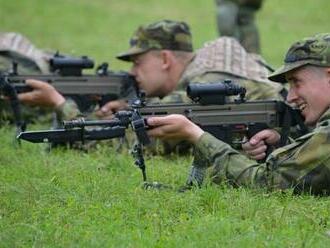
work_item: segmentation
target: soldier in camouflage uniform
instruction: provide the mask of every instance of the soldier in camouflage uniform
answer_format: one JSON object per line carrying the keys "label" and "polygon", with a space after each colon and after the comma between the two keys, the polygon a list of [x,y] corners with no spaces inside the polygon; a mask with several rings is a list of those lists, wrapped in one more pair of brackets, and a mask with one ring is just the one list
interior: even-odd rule
{"label": "soldier in camouflage uniform", "polygon": [[236,38],[247,51],[253,53],[260,53],[259,35],[257,27],[255,23],[255,13],[260,9],[262,4],[262,0],[216,0],[217,10],[217,22],[219,34],[222,36],[228,36]]}
{"label": "soldier in camouflage uniform", "polygon": [[[246,88],[247,92],[246,98],[249,100],[260,100],[271,99],[282,100],[281,92],[283,91],[283,87],[279,84],[269,81],[267,78],[269,71],[264,60],[259,55],[247,53],[243,47],[233,38],[223,37],[207,43],[200,49],[193,53],[191,34],[188,25],[182,22],[164,20],[144,26],[138,28],[131,39],[129,50],[119,55],[118,58],[127,61],[133,62],[131,73],[135,76],[140,88],[144,90],[149,97],[162,97],[161,101],[153,99],[153,102],[191,102],[186,96],[185,90],[188,83],[198,82],[199,83],[218,82],[226,79],[230,79]],[[181,142],[167,141],[155,147],[163,153],[168,153],[172,151],[186,153],[188,146],[186,142]],[[204,170],[192,166],[191,174],[187,182],[190,185],[194,183],[201,184],[203,178]],[[193,164],[199,163],[195,160]]]}
{"label": "soldier in camouflage uniform", "polygon": [[284,189],[293,188],[295,193],[305,192],[316,194],[330,194],[330,80],[330,32],[303,39],[293,44],[288,51],[285,58],[285,64],[271,75],[270,79],[282,83],[289,82],[291,86],[286,100],[300,109],[307,125],[314,127],[313,131],[306,135],[300,137],[289,144],[273,151],[267,158],[265,163],[257,164],[256,159],[264,158],[267,146],[277,146],[281,136],[275,131],[270,129],[261,131],[251,138],[243,147],[249,158],[233,149],[227,144],[206,133],[194,124],[181,115],[173,115],[165,117],[155,117],[148,119],[148,124],[155,127],[149,131],[149,135],[162,138],[173,137],[187,140],[195,144],[197,155],[203,162],[202,166],[212,166],[212,180],[217,183],[225,181],[237,186],[265,187],[269,189]]}
{"label": "soldier in camouflage uniform", "polygon": [[[283,89],[280,85],[272,82],[267,79],[268,70],[265,61],[258,55],[247,53],[243,47],[234,39],[226,37],[220,38],[214,41],[206,43],[202,48],[193,53],[191,35],[188,25],[182,22],[164,20],[145,26],[140,27],[135,33],[130,42],[131,46],[127,52],[120,54],[117,58],[127,61],[133,62],[131,73],[135,75],[140,87],[150,96],[164,97],[176,91],[185,89],[188,83],[193,82],[218,82],[225,79],[231,79],[246,87],[247,87],[247,99],[280,99],[279,92]],[[169,60],[174,60],[176,64],[174,70],[170,66],[165,70],[161,70],[150,80],[144,79],[143,76],[156,74],[155,70],[159,68],[159,63],[166,67]],[[161,81],[156,92],[147,92],[147,91],[156,81]],[[154,67],[152,71],[145,72],[141,70],[152,64]],[[170,90],[164,91],[164,85],[168,85],[169,80],[171,84]],[[160,80],[159,74],[165,74],[164,79]],[[150,89],[152,91],[156,89]]]}

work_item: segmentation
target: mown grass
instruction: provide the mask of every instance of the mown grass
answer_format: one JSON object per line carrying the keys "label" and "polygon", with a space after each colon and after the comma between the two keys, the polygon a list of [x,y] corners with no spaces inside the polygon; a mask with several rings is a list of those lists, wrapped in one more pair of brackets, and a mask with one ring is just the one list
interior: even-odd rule
{"label": "mown grass", "polygon": [[[0,149],[0,247],[229,247],[328,247],[330,242],[330,227],[329,199],[305,195],[293,196],[290,191],[285,193],[246,189],[236,189],[208,184],[203,188],[180,194],[173,190],[143,190],[141,186],[142,178],[140,171],[133,165],[133,159],[125,153],[120,153],[104,145],[88,153],[71,150],[58,149],[47,153],[45,145],[24,143],[20,148],[14,148],[12,141],[14,128],[2,127],[0,131],[1,142]],[[115,60],[114,55],[128,48],[128,39],[137,25],[164,18],[184,20],[191,24],[196,48],[217,36],[213,1],[197,0],[166,1],[146,0],[133,1],[79,0],[44,0],[14,1],[0,0],[0,22],[2,31],[17,31],[26,35],[40,47],[58,50],[76,55],[88,55],[98,61],[109,61],[114,69],[127,69],[130,65]],[[267,0],[258,15],[263,54],[272,65],[279,65],[287,48],[294,40],[319,32],[329,32],[329,0],[281,0],[273,1]],[[191,158],[174,156],[166,157],[148,156],[146,162],[149,179],[171,185],[176,189],[184,183]],[[29,126],[35,129],[41,126]]]}

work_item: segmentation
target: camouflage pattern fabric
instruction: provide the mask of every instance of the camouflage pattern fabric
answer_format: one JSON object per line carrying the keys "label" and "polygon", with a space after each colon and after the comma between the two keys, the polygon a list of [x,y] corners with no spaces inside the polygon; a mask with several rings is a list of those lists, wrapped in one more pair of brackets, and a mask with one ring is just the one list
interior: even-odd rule
{"label": "camouflage pattern fabric", "polygon": [[321,118],[316,127],[312,132],[297,139],[291,144],[275,150],[267,159],[266,163],[260,164],[253,160],[249,159],[223,142],[206,133],[202,136],[196,147],[196,151],[203,161],[199,166],[208,167],[212,165],[212,171],[211,175],[212,181],[216,183],[227,182],[236,186],[265,187],[269,189],[283,189],[293,188],[296,193],[304,192],[316,194],[330,194],[330,108]]}
{"label": "camouflage pattern fabric", "polygon": [[182,22],[175,21],[169,20],[163,20],[144,26],[140,26],[135,32],[132,37],[130,41],[130,46],[129,50],[118,55],[117,58],[126,61],[131,61],[131,56],[140,54],[146,52],[150,50],[160,50],[165,49],[175,51],[182,51],[191,52],[193,51],[192,40],[190,31],[189,27],[186,23]]}
{"label": "camouflage pattern fabric", "polygon": [[257,10],[261,8],[262,0],[216,0],[217,10],[217,23],[219,34],[222,36],[228,36],[236,38],[248,52],[260,54],[259,33],[257,27],[255,23],[255,14]]}

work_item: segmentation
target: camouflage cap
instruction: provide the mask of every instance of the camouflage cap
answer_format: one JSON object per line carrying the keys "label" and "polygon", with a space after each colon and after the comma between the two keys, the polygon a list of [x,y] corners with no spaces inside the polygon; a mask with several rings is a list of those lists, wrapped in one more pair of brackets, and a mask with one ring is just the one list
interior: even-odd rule
{"label": "camouflage cap", "polygon": [[185,22],[181,22],[168,20],[163,20],[144,26],[140,26],[135,32],[133,36],[130,41],[130,46],[129,50],[125,52],[118,55],[117,58],[126,61],[131,61],[131,56],[140,54],[146,52],[150,50],[158,50],[165,49],[178,51],[182,51],[193,52],[192,39],[189,27]]}
{"label": "camouflage cap", "polygon": [[274,72],[268,78],[273,81],[277,82],[286,83],[285,73],[306,65],[314,65],[324,67],[330,67],[330,33],[322,33],[324,34],[319,34],[312,37],[304,38],[304,39],[293,44],[288,51],[286,55],[284,60],[285,64]]}

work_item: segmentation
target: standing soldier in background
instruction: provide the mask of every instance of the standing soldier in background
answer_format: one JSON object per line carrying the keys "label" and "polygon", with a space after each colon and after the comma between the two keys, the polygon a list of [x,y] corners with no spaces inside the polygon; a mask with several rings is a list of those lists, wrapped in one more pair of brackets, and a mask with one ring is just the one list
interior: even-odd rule
{"label": "standing soldier in background", "polygon": [[228,36],[236,38],[248,52],[260,54],[260,50],[259,33],[257,27],[255,23],[255,13],[261,8],[262,4],[262,0],[216,0],[217,10],[217,23],[218,29],[220,36]]}

